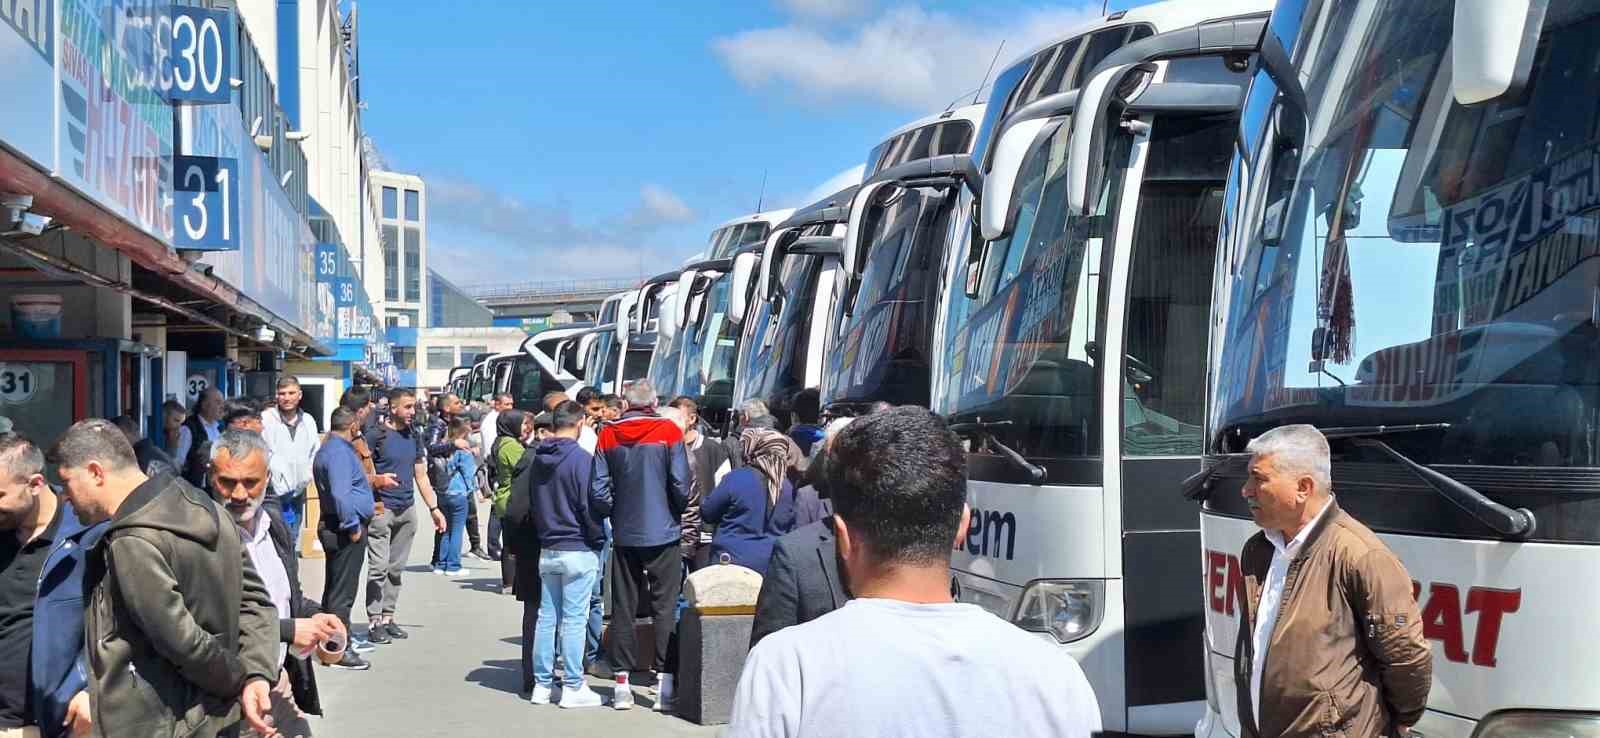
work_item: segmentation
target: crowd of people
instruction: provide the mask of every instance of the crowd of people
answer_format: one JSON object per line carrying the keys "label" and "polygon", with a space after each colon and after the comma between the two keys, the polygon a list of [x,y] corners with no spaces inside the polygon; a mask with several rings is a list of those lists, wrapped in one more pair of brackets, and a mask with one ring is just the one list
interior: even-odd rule
{"label": "crowd of people", "polygon": [[[76,422],[46,452],[22,434],[0,433],[0,581],[0,736],[309,735],[302,716],[322,713],[313,665],[365,671],[374,648],[410,637],[395,620],[407,563],[419,526],[434,530],[433,573],[460,577],[463,556],[499,561],[501,591],[522,603],[522,689],[535,706],[632,708],[635,688],[655,688],[655,709],[673,710],[683,585],[690,571],[735,564],[762,575],[747,659],[735,694],[731,736],[1004,734],[1086,736],[1102,728],[1094,692],[1074,659],[976,606],[951,601],[950,554],[966,533],[965,449],[940,418],[923,408],[874,406],[858,417],[825,418],[802,396],[780,420],[758,399],[740,405],[726,434],[713,435],[690,396],[661,403],[648,381],[633,382],[622,395],[550,393],[537,413],[517,409],[508,394],[472,406],[450,393],[435,398],[424,422],[413,390],[347,390],[323,434],[302,408],[299,382],[285,376],[268,408],[204,391],[191,412],[171,403],[152,440],[131,417]],[[1319,546],[1347,564],[1319,563],[1302,571],[1352,579],[1363,599],[1349,611],[1294,626],[1355,632],[1339,649],[1313,638],[1291,650],[1297,668],[1371,663],[1374,675],[1345,696],[1374,728],[1411,725],[1426,698],[1431,663],[1403,567],[1375,536],[1338,510],[1329,493],[1327,442],[1310,426],[1291,426],[1256,438],[1247,498],[1264,532],[1246,546],[1242,562],[1264,591],[1248,603],[1254,638],[1241,638],[1251,720],[1288,726],[1272,735],[1296,735],[1294,677],[1261,665],[1281,608],[1306,606],[1285,599],[1282,568],[1300,547]],[[325,577],[320,603],[301,592],[297,550],[313,487]],[[351,623],[365,563],[365,627]],[[609,700],[590,688],[585,673],[614,682]],[[647,612],[654,623],[642,645],[633,616]],[[59,493],[45,478],[47,459],[59,480]],[[1361,623],[1383,638],[1359,639]]]}

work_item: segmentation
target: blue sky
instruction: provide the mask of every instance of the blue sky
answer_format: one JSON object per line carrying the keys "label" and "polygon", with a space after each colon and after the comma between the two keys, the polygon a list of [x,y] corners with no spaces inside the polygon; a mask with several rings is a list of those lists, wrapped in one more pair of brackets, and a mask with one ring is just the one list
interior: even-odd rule
{"label": "blue sky", "polygon": [[426,3],[370,0],[361,4],[361,88],[368,103],[364,122],[390,168],[418,173],[430,182],[430,265],[459,284],[623,276],[663,271],[702,249],[716,224],[754,210],[766,170],[766,207],[801,206],[822,184],[861,162],[884,133],[973,92],[1001,40],[1006,41],[1000,64],[1100,13],[1099,1],[880,2],[875,0],[753,0],[749,2],[615,3],[488,2]]}

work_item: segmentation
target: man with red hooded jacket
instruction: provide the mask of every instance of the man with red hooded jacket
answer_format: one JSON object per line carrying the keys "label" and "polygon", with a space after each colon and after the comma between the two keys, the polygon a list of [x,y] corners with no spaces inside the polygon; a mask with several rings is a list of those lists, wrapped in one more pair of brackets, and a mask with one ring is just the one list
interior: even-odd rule
{"label": "man with red hooded jacket", "polygon": [[674,422],[655,413],[658,397],[648,380],[635,381],[625,392],[628,409],[619,419],[599,431],[591,484],[591,505],[595,515],[611,517],[614,550],[608,586],[613,623],[607,648],[617,681],[613,706],[618,710],[632,707],[628,674],[637,664],[635,636],[631,621],[641,592],[648,589],[655,634],[653,670],[664,671],[682,577],[682,563],[679,550],[680,518],[688,503],[691,478],[682,432]]}

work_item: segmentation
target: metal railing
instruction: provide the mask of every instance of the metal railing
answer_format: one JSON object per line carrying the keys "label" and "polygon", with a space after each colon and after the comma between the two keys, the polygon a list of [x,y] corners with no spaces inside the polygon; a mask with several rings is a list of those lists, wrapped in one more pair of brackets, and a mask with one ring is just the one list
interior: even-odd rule
{"label": "metal railing", "polygon": [[612,293],[636,288],[643,282],[642,277],[626,278],[606,278],[565,280],[534,282],[478,284],[464,286],[460,289],[476,300],[498,299],[528,299],[577,294]]}

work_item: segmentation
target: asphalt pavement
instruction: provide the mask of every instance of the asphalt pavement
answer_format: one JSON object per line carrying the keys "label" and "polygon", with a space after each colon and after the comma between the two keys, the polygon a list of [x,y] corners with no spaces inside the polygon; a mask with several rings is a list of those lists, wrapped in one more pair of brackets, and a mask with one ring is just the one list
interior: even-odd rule
{"label": "asphalt pavement", "polygon": [[[360,672],[318,667],[317,676],[325,716],[311,719],[313,734],[321,738],[491,738],[505,730],[542,738],[573,736],[713,736],[720,730],[651,711],[652,695],[635,686],[636,707],[626,712],[603,708],[564,710],[553,705],[533,706],[520,693],[520,602],[499,592],[499,563],[464,559],[473,574],[456,579],[432,574],[428,567],[433,537],[419,531],[399,601],[397,621],[410,633],[410,639],[380,646],[367,655],[373,668]],[[320,597],[324,576],[323,559],[301,559],[302,585],[308,597]],[[352,616],[359,633],[364,626],[364,584]],[[612,682],[590,678],[590,686],[609,700]]]}

